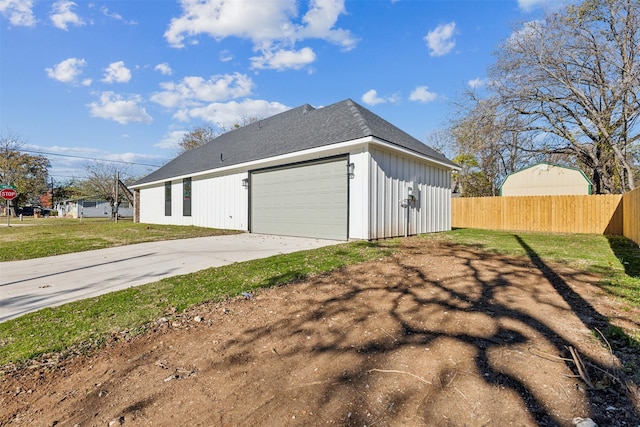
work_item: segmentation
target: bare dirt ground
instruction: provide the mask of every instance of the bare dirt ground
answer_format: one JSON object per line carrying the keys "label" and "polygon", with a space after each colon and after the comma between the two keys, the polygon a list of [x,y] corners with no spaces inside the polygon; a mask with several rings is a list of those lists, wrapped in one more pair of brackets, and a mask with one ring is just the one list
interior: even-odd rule
{"label": "bare dirt ground", "polygon": [[[574,417],[590,417],[601,426],[640,426],[640,404],[637,387],[640,356],[629,348],[611,351],[596,339],[596,329],[603,331],[612,323],[640,330],[640,310],[627,308],[605,296],[595,284],[598,278],[558,265],[546,265],[536,258],[510,258],[436,241],[410,238],[400,254],[385,260],[357,265],[305,281],[258,292],[251,299],[237,298],[221,303],[200,306],[190,312],[156,322],[147,333],[132,338],[114,337],[107,347],[90,355],[77,355],[53,365],[40,363],[19,371],[5,373],[0,386],[0,425],[30,426],[296,426],[319,425],[385,426],[537,426],[572,426]],[[581,359],[582,378],[570,350]]]}

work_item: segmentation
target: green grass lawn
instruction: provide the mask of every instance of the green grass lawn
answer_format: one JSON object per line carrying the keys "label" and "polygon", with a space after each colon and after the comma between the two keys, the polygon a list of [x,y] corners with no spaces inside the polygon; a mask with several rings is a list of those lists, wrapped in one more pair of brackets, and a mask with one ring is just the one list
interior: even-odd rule
{"label": "green grass lawn", "polygon": [[37,218],[29,218],[21,222],[16,219],[11,219],[11,226],[0,227],[0,262],[22,260],[83,251],[145,242],[209,236],[234,233],[235,231],[206,228],[200,227],[144,224],[134,223],[130,220],[121,220],[117,223],[107,219],[87,219]]}
{"label": "green grass lawn", "polygon": [[[399,250],[398,239],[378,242],[355,242],[208,269],[195,273],[165,279],[161,281],[43,310],[0,323],[0,365],[21,364],[47,353],[65,354],[99,346],[112,334],[125,330],[131,335],[144,331],[147,326],[161,317],[180,312],[203,302],[221,300],[253,289],[278,285],[330,271],[350,264],[383,258]],[[536,256],[545,261],[562,262],[579,269],[595,272],[602,276],[604,289],[632,305],[640,306],[640,248],[625,238],[588,235],[501,232],[466,229],[459,229],[449,232],[423,236],[429,239],[442,239],[459,244],[475,246],[487,251],[519,256]],[[68,231],[62,223],[44,227],[22,227],[20,245],[42,244],[48,241],[56,241],[62,246],[65,239],[55,234],[79,235],[78,240],[116,242],[121,245],[134,240],[130,235],[140,232],[140,239],[178,238],[185,235],[192,237],[193,227],[184,227],[184,234],[176,227],[105,223],[79,231]],[[6,230],[0,230],[0,247],[2,252],[18,243],[5,236]],[[44,230],[54,234],[47,239],[27,229]],[[15,236],[12,228],[7,235]],[[122,227],[128,231],[119,231],[118,227]],[[127,234],[116,238],[117,233]],[[46,246],[40,253],[47,253]]]}

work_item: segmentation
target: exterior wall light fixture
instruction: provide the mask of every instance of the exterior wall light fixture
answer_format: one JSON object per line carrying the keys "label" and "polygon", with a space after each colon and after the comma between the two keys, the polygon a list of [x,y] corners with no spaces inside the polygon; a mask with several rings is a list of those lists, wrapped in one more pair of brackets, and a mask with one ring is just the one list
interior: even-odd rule
{"label": "exterior wall light fixture", "polygon": [[354,172],[355,168],[355,164],[353,163],[348,163],[347,165],[348,177],[352,180],[355,176]]}

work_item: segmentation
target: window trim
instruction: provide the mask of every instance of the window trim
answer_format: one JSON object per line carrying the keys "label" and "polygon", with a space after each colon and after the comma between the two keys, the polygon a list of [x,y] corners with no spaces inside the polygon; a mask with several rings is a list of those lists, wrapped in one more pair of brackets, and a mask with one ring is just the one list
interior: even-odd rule
{"label": "window trim", "polygon": [[166,181],[164,184],[164,203],[165,201],[164,214],[166,216],[171,216],[172,212],[171,213],[172,195],[172,185],[171,181]]}
{"label": "window trim", "polygon": [[183,179],[183,216],[188,217],[192,216],[192,178],[188,177]]}

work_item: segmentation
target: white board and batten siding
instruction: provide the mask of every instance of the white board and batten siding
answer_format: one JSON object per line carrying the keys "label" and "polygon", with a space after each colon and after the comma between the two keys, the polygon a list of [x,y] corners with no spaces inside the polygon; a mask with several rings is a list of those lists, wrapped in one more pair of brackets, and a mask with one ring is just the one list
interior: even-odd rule
{"label": "white board and batten siding", "polygon": [[[369,240],[405,235],[405,233],[410,235],[450,230],[451,181],[449,169],[408,156],[401,156],[389,151],[370,148],[369,179]],[[407,207],[402,206],[401,201],[407,198],[407,187],[413,187],[416,200]],[[407,208],[409,212],[407,223]]]}
{"label": "white board and batten siding", "polygon": [[214,228],[241,230],[248,230],[247,218],[248,190],[242,186],[242,180],[248,176],[247,172],[240,172],[227,175],[205,175],[192,178],[191,199],[191,215],[186,217],[183,213],[183,179],[171,180],[171,216],[165,215],[165,191],[164,182],[145,188],[140,193],[140,205],[147,207],[153,206],[155,209],[140,209],[140,222],[145,223],[187,225]]}

